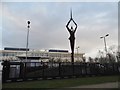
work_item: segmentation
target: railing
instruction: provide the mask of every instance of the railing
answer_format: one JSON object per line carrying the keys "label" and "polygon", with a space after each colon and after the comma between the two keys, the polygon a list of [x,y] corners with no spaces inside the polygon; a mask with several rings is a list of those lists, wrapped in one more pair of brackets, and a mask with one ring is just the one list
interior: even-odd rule
{"label": "railing", "polygon": [[3,83],[7,82],[18,81],[22,81],[32,79],[39,79],[56,78],[73,77],[73,76],[76,77],[90,76],[94,76],[101,75],[99,76],[106,75],[116,75],[120,74],[120,63],[106,63],[102,64],[98,63],[78,63],[78,62],[73,64],[69,63],[61,62],[63,63],[58,63],[42,62],[13,62],[5,61],[1,64],[3,65],[2,76],[2,81]]}

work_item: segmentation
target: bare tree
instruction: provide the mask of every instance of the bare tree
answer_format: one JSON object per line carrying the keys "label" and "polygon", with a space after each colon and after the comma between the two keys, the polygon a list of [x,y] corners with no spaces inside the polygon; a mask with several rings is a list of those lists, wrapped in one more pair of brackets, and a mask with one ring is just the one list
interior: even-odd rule
{"label": "bare tree", "polygon": [[91,64],[93,62],[93,58],[91,57],[88,58],[88,59]]}
{"label": "bare tree", "polygon": [[99,62],[99,58],[97,57],[95,57],[94,60],[94,62]]}
{"label": "bare tree", "polygon": [[85,61],[86,63],[86,58],[85,57],[82,58],[84,63]]}
{"label": "bare tree", "polygon": [[108,58],[106,58],[109,63],[114,63],[116,60],[116,56],[111,53],[106,54],[108,55]]}

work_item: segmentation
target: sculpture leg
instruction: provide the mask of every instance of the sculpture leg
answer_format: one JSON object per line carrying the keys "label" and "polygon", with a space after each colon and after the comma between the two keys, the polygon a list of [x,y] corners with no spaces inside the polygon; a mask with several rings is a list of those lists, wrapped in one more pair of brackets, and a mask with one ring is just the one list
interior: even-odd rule
{"label": "sculpture leg", "polygon": [[70,40],[71,48],[72,53],[71,54],[71,62],[74,63],[74,41],[76,40]]}
{"label": "sculpture leg", "polygon": [[76,40],[70,40],[71,48],[72,54],[71,52],[71,57],[72,69],[72,73],[74,77],[74,41]]}

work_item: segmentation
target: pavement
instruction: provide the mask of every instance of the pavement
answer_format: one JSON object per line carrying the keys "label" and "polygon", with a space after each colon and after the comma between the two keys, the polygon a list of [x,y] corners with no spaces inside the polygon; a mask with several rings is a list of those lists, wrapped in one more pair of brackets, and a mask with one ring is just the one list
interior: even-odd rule
{"label": "pavement", "polygon": [[69,87],[72,88],[118,88],[118,85],[120,89],[120,84],[119,86],[120,82],[119,81],[119,85],[118,82],[111,82],[109,83],[104,83],[100,84],[88,85],[79,86],[73,87]]}

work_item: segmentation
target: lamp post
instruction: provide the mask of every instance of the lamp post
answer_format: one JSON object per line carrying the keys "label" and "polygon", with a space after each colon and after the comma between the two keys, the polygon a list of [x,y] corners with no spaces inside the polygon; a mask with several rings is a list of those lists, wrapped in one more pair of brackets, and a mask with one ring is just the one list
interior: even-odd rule
{"label": "lamp post", "polygon": [[77,53],[77,59],[79,60],[78,52],[79,53],[78,51],[80,47],[78,46],[76,47]]}
{"label": "lamp post", "polygon": [[77,53],[78,55],[78,51],[80,47],[78,47],[80,46],[76,47]]}
{"label": "lamp post", "polygon": [[102,39],[103,38],[104,40],[105,50],[107,56],[107,52],[106,41],[106,37],[110,35],[108,34],[104,35],[106,36],[99,37]]}
{"label": "lamp post", "polygon": [[27,62],[27,57],[28,47],[29,35],[29,30],[30,26],[28,25],[30,25],[30,21],[27,21],[28,26],[26,27],[28,28],[27,33],[27,37],[26,50],[26,60]]}

